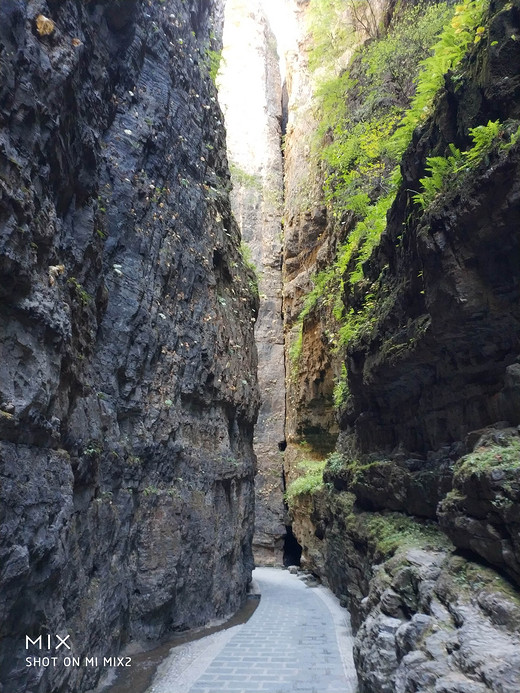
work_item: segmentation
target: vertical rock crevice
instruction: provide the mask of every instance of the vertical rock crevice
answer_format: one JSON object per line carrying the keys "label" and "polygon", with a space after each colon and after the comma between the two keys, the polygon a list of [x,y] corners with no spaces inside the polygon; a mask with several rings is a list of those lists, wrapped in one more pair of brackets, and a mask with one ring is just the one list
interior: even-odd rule
{"label": "vertical rock crevice", "polygon": [[254,447],[258,462],[255,498],[255,533],[253,547],[256,562],[263,564],[282,564],[285,529],[282,479],[285,435],[285,365],[282,314],[282,245],[283,165],[281,151],[282,95],[279,59],[275,37],[261,1],[244,3],[239,0],[228,0],[225,14],[222,65],[218,79],[219,97],[225,116],[233,189],[231,196],[233,211],[241,229],[245,253],[249,255],[257,273],[260,307],[255,329],[255,339],[258,351],[258,374],[261,403],[255,432]]}

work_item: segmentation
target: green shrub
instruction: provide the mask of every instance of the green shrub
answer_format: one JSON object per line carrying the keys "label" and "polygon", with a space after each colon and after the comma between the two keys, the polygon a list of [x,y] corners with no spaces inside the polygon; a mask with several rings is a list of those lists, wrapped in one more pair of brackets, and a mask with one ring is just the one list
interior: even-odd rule
{"label": "green shrub", "polygon": [[343,470],[346,466],[346,462],[345,458],[341,453],[337,452],[333,452],[327,457],[326,464],[327,469],[336,474]]}
{"label": "green shrub", "polygon": [[299,320],[297,327],[298,331],[296,337],[292,343],[289,352],[289,358],[292,369],[297,369],[298,363],[301,356],[302,351],[303,347],[303,321]]}
{"label": "green shrub", "polygon": [[214,84],[216,83],[216,79],[222,62],[222,51],[220,50],[216,51],[208,48],[206,58],[208,72],[210,77]]}
{"label": "green shrub", "polygon": [[309,53],[309,65],[312,71],[335,62],[345,51],[352,39],[353,33],[353,27],[348,21],[348,10],[346,0],[311,0],[308,15],[308,29],[312,37],[312,47]]}
{"label": "green shrub", "polygon": [[323,487],[323,471],[325,467],[326,461],[306,460],[302,460],[297,466],[304,474],[290,483],[285,493],[285,499],[290,508],[297,497],[302,495],[311,494]]}
{"label": "green shrub", "polygon": [[345,403],[348,398],[349,394],[348,375],[346,367],[344,362],[341,367],[341,372],[335,383],[333,393],[333,400],[334,406],[337,410]]}

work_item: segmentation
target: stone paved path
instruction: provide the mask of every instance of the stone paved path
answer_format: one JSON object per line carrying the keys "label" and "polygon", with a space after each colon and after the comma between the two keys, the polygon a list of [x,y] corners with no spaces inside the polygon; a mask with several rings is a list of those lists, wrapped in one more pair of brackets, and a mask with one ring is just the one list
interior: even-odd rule
{"label": "stone paved path", "polygon": [[[247,623],[233,629],[217,653],[213,652],[209,666],[207,661],[197,670],[197,661],[190,663],[198,675],[182,693],[216,693],[225,691],[231,693],[356,693],[356,679],[352,657],[352,643],[347,612],[340,607],[331,593],[323,587],[316,588],[308,587],[298,577],[280,569],[260,568],[255,570],[254,576],[262,596],[258,608]],[[151,691],[178,690],[171,672],[163,672],[169,680],[169,684],[163,678],[162,685],[152,686]]]}

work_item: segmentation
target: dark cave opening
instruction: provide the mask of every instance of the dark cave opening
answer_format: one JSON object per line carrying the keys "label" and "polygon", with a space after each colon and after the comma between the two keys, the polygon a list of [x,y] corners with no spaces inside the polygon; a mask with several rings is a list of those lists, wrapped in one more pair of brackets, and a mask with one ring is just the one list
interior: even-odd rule
{"label": "dark cave opening", "polygon": [[293,533],[291,525],[286,525],[286,533],[284,542],[283,563],[285,567],[292,566],[290,565],[300,566],[300,561],[302,552],[302,548]]}

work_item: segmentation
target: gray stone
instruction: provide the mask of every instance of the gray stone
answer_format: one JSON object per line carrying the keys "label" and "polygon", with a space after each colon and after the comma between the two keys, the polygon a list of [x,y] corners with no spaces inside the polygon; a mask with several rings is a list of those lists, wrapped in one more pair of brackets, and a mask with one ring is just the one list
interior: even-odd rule
{"label": "gray stone", "polygon": [[[252,277],[241,255],[239,230],[232,216],[222,116],[207,66],[207,46],[219,49],[219,3],[172,0],[162,2],[86,3],[69,0],[37,4],[11,0],[1,3],[0,169],[3,208],[0,220],[0,401],[7,405],[0,413],[0,679],[4,693],[82,691],[95,685],[103,667],[25,667],[24,633],[70,633],[76,657],[116,655],[129,638],[153,639],[227,615],[243,604],[251,574],[255,462],[252,440],[258,401],[253,333],[258,304],[251,291]],[[41,36],[33,27],[34,12],[42,10],[55,24],[53,35]]]}
{"label": "gray stone", "polygon": [[257,565],[282,565],[283,547],[286,530],[285,510],[283,500],[283,450],[285,438],[285,370],[282,308],[281,227],[283,192],[283,173],[281,143],[282,100],[279,61],[276,48],[276,40],[259,0],[250,0],[247,4],[227,3],[225,14],[223,59],[219,77],[219,99],[225,115],[228,154],[232,163],[231,174],[233,189],[231,196],[233,212],[257,272],[260,305],[255,327],[255,338],[258,354],[258,379],[261,402],[254,439],[254,448],[258,463],[255,485],[255,531],[253,543],[254,558]]}

